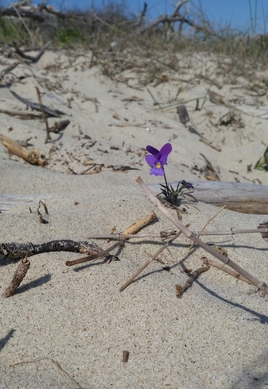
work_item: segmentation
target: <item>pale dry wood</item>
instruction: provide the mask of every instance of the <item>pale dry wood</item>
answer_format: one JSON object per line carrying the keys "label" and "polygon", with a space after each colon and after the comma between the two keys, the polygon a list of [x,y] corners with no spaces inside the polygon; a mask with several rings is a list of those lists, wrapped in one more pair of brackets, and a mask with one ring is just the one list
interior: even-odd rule
{"label": "pale dry wood", "polygon": [[[143,218],[139,219],[124,231],[123,230],[123,235],[134,234],[135,234],[142,229],[142,228],[150,223],[156,219],[156,214],[153,212]],[[126,239],[125,237],[124,239]]]}
{"label": "pale dry wood", "polygon": [[31,164],[44,166],[46,164],[46,160],[40,156],[40,150],[38,149],[31,150],[26,147],[22,146],[19,142],[15,141],[10,138],[0,134],[0,139],[2,143],[8,150],[8,152],[22,158]]}
{"label": "pale dry wood", "polygon": [[204,264],[212,266],[217,268],[223,271],[239,280],[241,280],[251,285],[251,282],[247,280],[247,279],[237,272],[219,263],[214,260],[204,257],[203,260]]}
{"label": "pale dry wood", "polygon": [[[225,204],[227,209],[243,213],[254,214],[268,214],[268,186],[253,184],[240,183],[236,182],[212,181],[199,181],[195,182],[191,182],[194,186],[194,196],[197,201],[221,207]],[[158,193],[160,192],[160,186],[154,184],[149,186],[152,190]],[[176,186],[178,182],[171,182],[172,186]]]}

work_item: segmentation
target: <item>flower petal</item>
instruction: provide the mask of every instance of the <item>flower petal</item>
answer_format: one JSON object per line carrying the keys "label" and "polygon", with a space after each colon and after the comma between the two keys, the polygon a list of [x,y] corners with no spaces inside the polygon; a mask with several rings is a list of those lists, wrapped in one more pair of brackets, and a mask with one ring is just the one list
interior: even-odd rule
{"label": "flower petal", "polygon": [[146,148],[146,150],[150,153],[155,156],[158,154],[159,154],[159,150],[153,147],[154,146],[147,145]]}
{"label": "flower petal", "polygon": [[153,155],[147,155],[145,158],[147,163],[152,167],[155,166],[158,161],[158,159]]}
{"label": "flower petal", "polygon": [[158,168],[155,166],[151,169],[150,174],[150,175],[163,176],[164,174],[164,170],[162,166],[159,168]]}
{"label": "flower petal", "polygon": [[172,145],[169,143],[165,144],[161,149],[160,152],[159,152],[161,156],[159,160],[162,165],[165,165],[167,162],[168,155],[171,153],[172,149]]}

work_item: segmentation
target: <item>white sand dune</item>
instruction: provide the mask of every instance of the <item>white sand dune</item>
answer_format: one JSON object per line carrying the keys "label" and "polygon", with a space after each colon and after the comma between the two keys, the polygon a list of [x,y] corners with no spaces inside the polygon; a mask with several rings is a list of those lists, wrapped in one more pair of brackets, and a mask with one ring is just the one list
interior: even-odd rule
{"label": "white sand dune", "polygon": [[[65,252],[41,254],[30,258],[31,267],[14,297],[0,299],[1,321],[0,344],[1,388],[165,388],[208,388],[235,389],[264,388],[268,381],[267,364],[268,307],[266,299],[253,292],[254,288],[214,268],[202,274],[180,300],[176,296],[175,285],[184,284],[188,278],[183,270],[200,268],[205,252],[197,247],[189,251],[189,240],[181,236],[171,247],[160,255],[161,262],[153,261],[124,292],[118,292],[121,285],[161,246],[158,239],[128,241],[122,251],[116,253],[120,260],[107,263],[100,259],[73,267],[66,267],[65,261],[78,258],[79,254]],[[38,148],[48,160],[47,167],[33,166],[8,153],[0,142],[1,219],[0,242],[37,243],[58,239],[86,240],[89,235],[109,233],[114,226],[120,232],[155,209],[134,180],[140,175],[146,183],[158,184],[162,178],[149,175],[149,167],[145,161],[145,147],[149,144],[158,148],[170,141],[173,147],[166,169],[168,180],[204,180],[204,175],[200,170],[205,164],[202,154],[210,161],[222,180],[268,185],[267,173],[253,169],[254,165],[263,154],[268,143],[267,120],[242,114],[240,124],[214,127],[228,108],[207,101],[201,111],[194,111],[195,102],[187,105],[191,119],[203,136],[222,150],[218,152],[200,141],[198,136],[188,131],[179,121],[175,105],[173,110],[157,110],[151,95],[164,106],[175,96],[180,85],[179,77],[161,85],[144,87],[136,74],[125,73],[130,84],[113,81],[103,75],[100,68],[89,68],[90,54],[71,58],[66,55],[47,52],[36,65],[19,65],[13,72],[17,77],[24,76],[23,80],[16,79],[9,88],[26,99],[37,102],[35,86],[39,86],[44,104],[65,113],[61,118],[48,118],[50,127],[58,120],[68,119],[71,123],[60,134],[50,133],[54,142],[45,144],[45,127],[42,119],[23,120],[19,117],[0,113],[1,134],[20,141],[29,140],[29,148]],[[229,257],[261,281],[268,282],[267,243],[258,233],[233,236],[202,237],[205,242],[213,242],[227,250]],[[267,216],[246,214],[223,210],[206,229],[216,230],[256,228]],[[182,219],[194,231],[200,230],[218,209],[210,205],[200,203],[190,207]],[[1,109],[30,113],[4,86],[1,90]],[[199,84],[186,84],[180,95],[180,101],[206,94],[209,84],[202,78]],[[12,278],[18,262],[1,259],[1,295]],[[157,210],[158,221],[144,228],[143,232],[157,232],[175,227]],[[41,224],[36,213],[39,200],[43,200],[48,207],[47,224]],[[121,362],[124,349],[130,352],[128,363]],[[112,243],[97,241],[103,249]],[[226,84],[220,94],[231,93]],[[189,67],[189,74],[199,72]],[[252,164],[252,172],[246,169]]]}

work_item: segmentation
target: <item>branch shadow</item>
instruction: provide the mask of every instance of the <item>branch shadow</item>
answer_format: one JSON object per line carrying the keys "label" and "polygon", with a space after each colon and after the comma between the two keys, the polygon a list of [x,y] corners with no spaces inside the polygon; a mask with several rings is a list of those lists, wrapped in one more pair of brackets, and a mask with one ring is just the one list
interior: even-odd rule
{"label": "branch shadow", "polygon": [[4,338],[0,339],[0,351],[5,347],[8,342],[13,336],[14,332],[16,331],[15,329],[11,329]]}
{"label": "branch shadow", "polygon": [[50,281],[51,279],[51,274],[47,274],[47,275],[41,277],[21,286],[17,289],[15,294],[18,294],[23,293],[28,290],[31,289],[36,288]]}
{"label": "branch shadow", "polygon": [[241,370],[238,377],[235,380],[230,389],[261,389],[267,387],[268,381],[268,373],[267,369],[268,363],[268,352],[267,347],[255,360],[251,360],[248,364],[248,366]]}
{"label": "branch shadow", "polygon": [[204,285],[197,279],[195,282],[197,284],[204,290],[212,296],[234,307],[238,308],[247,312],[256,317],[251,319],[253,321],[257,321],[261,324],[268,324],[268,316],[261,314],[257,312],[238,303],[235,303],[221,296]]}

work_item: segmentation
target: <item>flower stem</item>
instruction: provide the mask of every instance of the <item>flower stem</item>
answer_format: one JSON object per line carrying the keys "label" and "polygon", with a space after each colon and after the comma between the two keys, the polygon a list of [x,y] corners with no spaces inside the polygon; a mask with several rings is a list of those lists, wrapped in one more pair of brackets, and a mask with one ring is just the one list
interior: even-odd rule
{"label": "flower stem", "polygon": [[169,188],[166,177],[165,172],[164,173],[164,178],[166,187]]}

